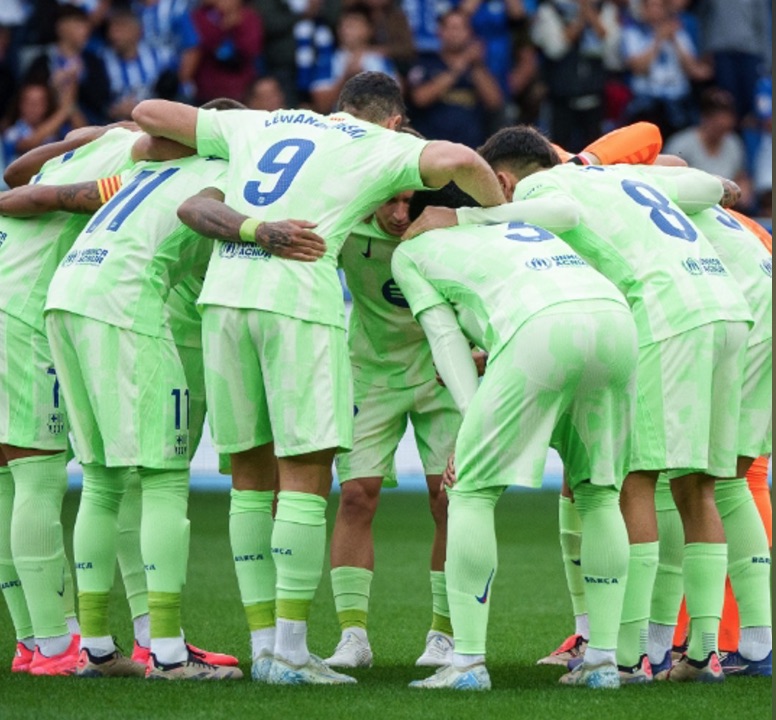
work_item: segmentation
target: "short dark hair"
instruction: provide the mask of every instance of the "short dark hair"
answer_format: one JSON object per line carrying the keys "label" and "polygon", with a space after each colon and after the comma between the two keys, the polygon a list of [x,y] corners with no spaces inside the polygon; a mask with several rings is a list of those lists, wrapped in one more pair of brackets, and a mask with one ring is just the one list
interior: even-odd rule
{"label": "short dark hair", "polygon": [[425,208],[431,206],[452,208],[456,209],[462,207],[479,207],[480,205],[477,201],[458,187],[453,181],[443,187],[435,190],[416,191],[411,199],[409,209],[409,216],[412,221],[416,220]]}
{"label": "short dark hair", "polygon": [[71,4],[64,4],[59,6],[56,12],[56,22],[69,19],[76,19],[88,22],[89,18],[88,13],[82,7]]}
{"label": "short dark hair", "polygon": [[718,87],[710,87],[703,91],[700,98],[700,112],[702,116],[712,115],[718,112],[728,112],[736,115],[736,106],[734,97],[731,93]]}
{"label": "short dark hair", "polygon": [[242,103],[234,99],[225,97],[221,97],[208,101],[200,106],[201,109],[229,110],[236,109],[246,109],[246,106]]}
{"label": "short dark hair", "polygon": [[518,174],[529,167],[550,168],[561,163],[560,158],[548,139],[536,129],[527,125],[519,125],[501,129],[494,134],[477,150],[491,167],[508,169]]}
{"label": "short dark hair", "polygon": [[338,99],[337,110],[350,113],[362,120],[378,123],[396,114],[406,118],[406,109],[398,83],[388,75],[382,72],[369,71],[359,73],[348,80],[344,85]]}

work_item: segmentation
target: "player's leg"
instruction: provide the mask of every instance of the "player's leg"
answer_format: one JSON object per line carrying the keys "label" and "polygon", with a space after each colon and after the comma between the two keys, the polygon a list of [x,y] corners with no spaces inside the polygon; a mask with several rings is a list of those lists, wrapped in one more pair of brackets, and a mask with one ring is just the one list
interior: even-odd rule
{"label": "player's leg", "polygon": [[275,568],[270,544],[274,526],[273,509],[277,474],[262,369],[248,324],[248,312],[208,305],[203,311],[203,344],[207,403],[214,445],[220,456],[228,455],[232,478],[229,524],[230,540],[235,569],[252,645],[252,677],[259,681],[266,681],[275,643]]}
{"label": "player's leg", "polygon": [[415,663],[419,666],[441,666],[449,663],[453,649],[453,635],[446,587],[445,564],[445,550],[447,539],[448,498],[441,486],[441,479],[448,459],[454,450],[456,439],[461,423],[461,416],[448,390],[439,386],[435,379],[414,389],[415,401],[410,416],[414,429],[417,446],[426,477],[431,515],[434,522],[434,536],[431,549],[430,568],[430,580],[432,595],[432,622],[426,637],[426,645],[423,653]]}
{"label": "player's leg", "polygon": [[335,605],[341,631],[341,639],[332,655],[325,662],[333,667],[370,666],[373,660],[367,632],[370,591],[374,568],[374,549],[372,526],[383,484],[396,486],[394,455],[406,428],[411,390],[389,388],[371,383],[369,378],[358,375],[354,379],[354,423],[353,450],[337,455],[336,464],[340,488],[340,499],[331,540],[331,582]]}
{"label": "player's leg", "polygon": [[683,522],[685,538],[683,573],[687,608],[690,619],[690,635],[687,653],[669,672],[668,680],[716,682],[724,678],[718,659],[718,631],[722,610],[728,551],[722,519],[715,503],[715,480],[735,475],[737,464],[742,386],[748,329],[743,323],[717,322],[692,330],[684,341],[691,370],[684,369],[684,401],[693,403],[693,427],[685,429],[685,442],[689,443],[686,468],[704,468],[704,472],[669,471],[672,493]]}

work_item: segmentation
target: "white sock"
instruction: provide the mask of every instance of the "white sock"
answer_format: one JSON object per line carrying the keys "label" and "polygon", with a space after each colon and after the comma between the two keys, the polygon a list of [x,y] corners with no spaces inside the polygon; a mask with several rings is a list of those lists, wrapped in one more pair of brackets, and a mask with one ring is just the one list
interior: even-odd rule
{"label": "white sock", "polygon": [[41,653],[46,657],[52,657],[60,654],[66,651],[70,645],[72,640],[70,633],[54,637],[37,639],[37,645]]}
{"label": "white sock", "polygon": [[91,654],[96,657],[103,657],[112,654],[116,650],[114,641],[112,637],[108,636],[89,638],[82,636],[80,642],[80,649],[88,649]]}
{"label": "white sock", "polygon": [[351,634],[364,642],[368,642],[368,639],[366,629],[359,627],[354,627],[345,628],[342,632],[342,638],[344,638],[346,634]]}
{"label": "white sock", "polygon": [[276,636],[275,627],[270,627],[257,630],[251,631],[251,636],[252,656],[254,660],[263,655],[273,655],[275,646]]}
{"label": "white sock", "polygon": [[171,664],[185,661],[188,657],[188,651],[181,637],[173,638],[151,638],[150,643],[151,652],[153,653],[159,663],[164,664]]}
{"label": "white sock", "polygon": [[595,648],[590,648],[589,645],[585,652],[584,659],[584,664],[591,666],[595,666],[605,664],[609,664],[616,665],[616,649],[607,650]]}
{"label": "white sock", "polygon": [[76,616],[66,617],[66,622],[68,630],[71,635],[80,635],[80,626]]}
{"label": "white sock", "polygon": [[464,669],[477,664],[485,664],[485,654],[467,654],[453,653],[452,665],[457,669]]}
{"label": "white sock", "polygon": [[772,649],[772,631],[771,627],[762,626],[760,627],[753,627],[741,628],[738,651],[744,657],[750,660],[757,661],[764,659]]}
{"label": "white sock", "polygon": [[140,647],[146,648],[150,647],[150,617],[148,613],[146,613],[133,618],[134,636],[135,640]]}
{"label": "white sock", "polygon": [[575,615],[575,634],[580,635],[587,640],[589,637],[589,628],[588,613],[583,613],[585,614]]}
{"label": "white sock", "polygon": [[671,651],[673,643],[674,626],[664,625],[650,622],[648,628],[648,656],[651,664],[657,664],[662,662],[667,652]]}
{"label": "white sock", "polygon": [[279,658],[285,660],[294,665],[300,666],[306,664],[311,656],[306,644],[307,628],[307,623],[303,621],[297,621],[278,619],[276,623],[276,635],[274,655]]}
{"label": "white sock", "polygon": [[19,639],[17,642],[21,643],[26,649],[30,651],[34,651],[35,647],[35,641],[33,637],[29,637],[27,638]]}

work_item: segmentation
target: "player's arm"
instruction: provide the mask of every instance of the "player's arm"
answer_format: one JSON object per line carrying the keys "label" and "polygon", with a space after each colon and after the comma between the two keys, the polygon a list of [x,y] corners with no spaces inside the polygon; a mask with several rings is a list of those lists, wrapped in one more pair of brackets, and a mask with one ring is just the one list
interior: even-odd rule
{"label": "player's arm", "polygon": [[325,254],[326,248],[325,240],[312,231],[316,224],[300,220],[293,220],[270,222],[262,222],[238,212],[225,204],[223,191],[209,186],[180,204],[177,214],[180,220],[189,227],[203,236],[231,242],[255,243],[271,254],[287,259],[311,262],[317,260]]}
{"label": "player's arm", "polygon": [[131,152],[132,162],[149,161],[159,162],[178,159],[195,154],[193,149],[187,146],[170,139],[162,137],[153,137],[143,132],[133,145]]}
{"label": "player's arm", "polygon": [[659,129],[656,125],[646,122],[637,122],[622,128],[616,129],[604,135],[585,147],[583,151],[577,156],[572,157],[571,160],[580,164],[593,164],[608,165],[620,163],[629,164],[652,164],[658,156],[662,147],[662,137]]}
{"label": "player's arm", "polygon": [[156,137],[164,137],[191,148],[196,148],[196,133],[198,109],[182,103],[155,99],[141,101],[132,112],[132,119],[149,135]]}
{"label": "player's arm", "polygon": [[119,175],[99,180],[65,185],[49,185],[39,184],[22,186],[0,194],[0,214],[15,217],[28,217],[56,211],[64,211],[73,213],[92,214],[117,192],[121,185]]}
{"label": "player's arm", "polygon": [[686,213],[693,214],[709,208],[733,197],[736,185],[730,181],[724,182],[721,178],[696,169],[690,168],[659,166],[646,166],[639,169],[657,185]]}
{"label": "player's arm", "polygon": [[497,179],[489,165],[472,149],[460,144],[443,141],[432,141],[427,144],[421,153],[419,166],[421,178],[427,188],[440,188],[454,181],[458,187],[472,197],[481,205],[487,207],[498,205],[504,202],[504,197]]}

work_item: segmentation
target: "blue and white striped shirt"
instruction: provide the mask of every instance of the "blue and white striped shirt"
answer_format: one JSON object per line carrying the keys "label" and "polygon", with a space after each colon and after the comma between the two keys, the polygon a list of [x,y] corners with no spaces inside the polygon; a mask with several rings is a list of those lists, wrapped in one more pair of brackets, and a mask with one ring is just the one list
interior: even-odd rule
{"label": "blue and white striped shirt", "polygon": [[102,55],[110,83],[112,103],[132,96],[138,101],[152,97],[158,79],[162,72],[172,67],[174,58],[172,51],[161,48],[155,48],[142,41],[138,46],[137,56],[129,60],[122,59],[112,48],[105,48]]}

